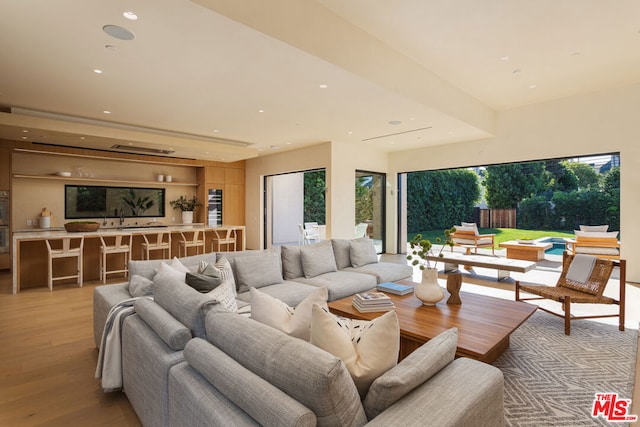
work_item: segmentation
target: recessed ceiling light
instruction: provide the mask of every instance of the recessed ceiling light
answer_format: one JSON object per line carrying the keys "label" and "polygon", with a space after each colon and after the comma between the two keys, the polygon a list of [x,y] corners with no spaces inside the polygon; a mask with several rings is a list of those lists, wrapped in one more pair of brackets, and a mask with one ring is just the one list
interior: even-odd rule
{"label": "recessed ceiling light", "polygon": [[501,59],[499,60],[503,61],[507,61],[511,58],[508,56],[503,56],[499,58]]}
{"label": "recessed ceiling light", "polygon": [[512,74],[517,77],[518,76],[522,74],[522,70],[520,69],[517,69],[513,70]]}
{"label": "recessed ceiling light", "polygon": [[276,150],[280,148],[280,147],[276,145],[273,145],[269,148]]}
{"label": "recessed ceiling light", "polygon": [[134,12],[130,11],[127,11],[123,13],[123,15],[126,19],[134,21],[138,19],[138,17]]}
{"label": "recessed ceiling light", "polygon": [[115,51],[117,50],[117,46],[109,44],[105,45],[105,47],[106,49],[111,51]]}
{"label": "recessed ceiling light", "polygon": [[262,109],[259,109],[258,111],[259,113],[263,113],[266,111]]}
{"label": "recessed ceiling light", "polygon": [[537,86],[534,84],[533,84],[528,87],[531,89],[535,89]]}
{"label": "recessed ceiling light", "polygon": [[23,136],[22,139],[25,140],[28,138],[25,136]]}
{"label": "recessed ceiling light", "polygon": [[21,131],[24,133],[28,133],[29,131],[25,129]]}
{"label": "recessed ceiling light", "polygon": [[102,112],[105,114],[111,114],[111,111],[105,110]]}
{"label": "recessed ceiling light", "polygon": [[320,84],[319,87],[323,89],[327,88],[329,86],[326,84]]}
{"label": "recessed ceiling light", "polygon": [[81,136],[80,139],[83,140],[86,138],[83,136]]}
{"label": "recessed ceiling light", "polygon": [[353,131],[348,131],[348,134],[351,135],[353,134]]}
{"label": "recessed ceiling light", "polygon": [[398,120],[393,120],[388,122],[391,125],[400,125],[402,122]]}
{"label": "recessed ceiling light", "polygon": [[221,131],[218,129],[214,129],[213,131],[214,133],[218,133]]}
{"label": "recessed ceiling light", "polygon": [[126,29],[122,27],[114,25],[103,25],[103,31],[113,37],[120,40],[133,40],[135,37],[133,33]]}
{"label": "recessed ceiling light", "polygon": [[578,56],[582,53],[580,52],[574,52],[573,51],[572,56]]}
{"label": "recessed ceiling light", "polygon": [[94,69],[94,71],[93,69],[94,73],[98,74],[102,74],[103,72],[102,70],[98,69]]}

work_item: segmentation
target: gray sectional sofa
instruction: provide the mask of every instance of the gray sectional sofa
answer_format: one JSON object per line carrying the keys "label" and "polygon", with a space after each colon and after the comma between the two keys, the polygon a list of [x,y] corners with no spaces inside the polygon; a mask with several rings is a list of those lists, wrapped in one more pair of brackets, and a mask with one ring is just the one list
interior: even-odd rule
{"label": "gray sectional sofa", "polygon": [[[289,426],[433,425],[444,426],[499,426],[504,424],[502,373],[497,368],[469,359],[454,359],[458,331],[452,329],[433,339],[374,381],[365,398],[361,398],[349,373],[341,360],[309,343],[236,313],[230,313],[190,286],[163,276],[153,281],[153,300],[144,298],[135,300],[135,313],[125,318],[122,330],[123,389],[144,426]],[[329,285],[329,300],[373,288],[378,282],[409,277],[413,269],[405,265],[380,263],[360,264],[361,258],[347,266],[344,248],[350,241],[329,241],[335,267],[327,259],[327,243],[300,248],[286,246],[276,250],[201,255],[181,259],[183,265],[193,268],[202,260],[213,262],[223,256],[230,260],[236,281],[239,307],[250,303],[247,286],[255,286],[293,306],[319,287]],[[97,286],[94,295],[94,325],[97,346],[102,332],[99,327],[106,317],[105,308],[131,297],[127,284]],[[152,276],[161,261],[132,261],[129,274]],[[281,280],[268,261],[280,264]],[[313,257],[322,257],[317,263],[312,263]]]}

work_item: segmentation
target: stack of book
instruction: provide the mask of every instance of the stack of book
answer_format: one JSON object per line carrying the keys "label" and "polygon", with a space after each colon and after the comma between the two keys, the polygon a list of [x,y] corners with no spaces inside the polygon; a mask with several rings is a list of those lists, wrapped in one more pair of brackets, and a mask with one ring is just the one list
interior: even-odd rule
{"label": "stack of book", "polygon": [[413,286],[404,285],[397,283],[389,282],[385,282],[377,285],[377,290],[394,294],[399,295],[405,295],[413,292],[414,290]]}
{"label": "stack of book", "polygon": [[377,312],[393,310],[395,307],[389,296],[381,292],[367,292],[355,294],[351,304],[360,312]]}

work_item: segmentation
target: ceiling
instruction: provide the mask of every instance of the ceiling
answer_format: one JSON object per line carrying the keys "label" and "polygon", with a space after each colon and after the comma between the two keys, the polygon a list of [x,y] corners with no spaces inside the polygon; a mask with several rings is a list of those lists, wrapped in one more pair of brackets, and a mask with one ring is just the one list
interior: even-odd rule
{"label": "ceiling", "polygon": [[[113,145],[170,150],[170,156],[225,161],[234,161],[329,141],[391,151],[491,137],[497,112],[531,104],[640,82],[640,1],[616,0],[615,7],[601,0],[402,0],[273,0],[266,2],[243,0],[114,0],[0,1],[0,138],[111,150]],[[133,40],[116,39],[102,30],[105,25],[123,26],[135,36]],[[124,18],[123,11],[135,11],[139,18],[134,21]]]}

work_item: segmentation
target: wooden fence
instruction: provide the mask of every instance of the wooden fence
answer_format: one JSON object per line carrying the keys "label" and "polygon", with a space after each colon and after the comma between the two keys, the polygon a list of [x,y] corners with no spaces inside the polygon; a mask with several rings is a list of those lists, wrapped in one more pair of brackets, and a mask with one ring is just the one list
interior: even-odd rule
{"label": "wooden fence", "polygon": [[479,226],[479,228],[517,228],[516,213],[516,209],[487,209],[475,208],[474,213],[474,220]]}

